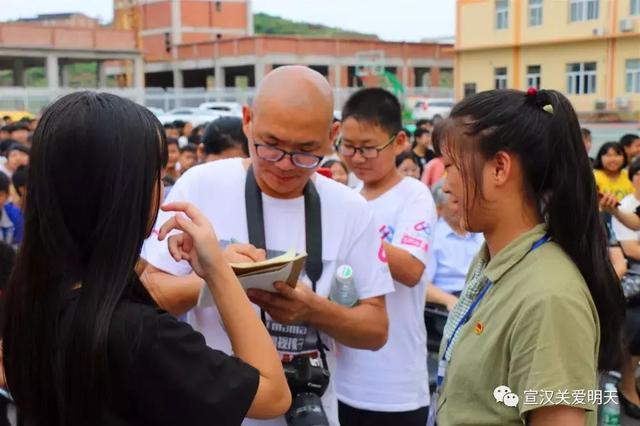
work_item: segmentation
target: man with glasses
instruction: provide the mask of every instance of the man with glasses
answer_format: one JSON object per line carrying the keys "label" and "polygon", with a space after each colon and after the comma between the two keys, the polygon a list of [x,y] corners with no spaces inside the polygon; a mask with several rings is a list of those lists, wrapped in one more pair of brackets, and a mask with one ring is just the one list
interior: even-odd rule
{"label": "man with glasses", "polygon": [[395,284],[395,292],[387,296],[386,301],[389,320],[389,336],[387,344],[377,352],[365,351],[347,347],[340,347],[336,379],[341,426],[382,425],[425,426],[427,419],[429,401],[426,341],[426,331],[423,317],[426,282],[423,275],[431,252],[432,236],[436,221],[436,209],[431,194],[426,186],[414,178],[402,177],[396,168],[395,157],[403,151],[406,135],[401,128],[401,107],[396,97],[383,89],[369,88],[355,93],[347,101],[342,112],[343,118],[338,150],[346,163],[364,183],[361,193],[368,202],[376,218],[376,229],[380,231],[379,259],[388,263]]}
{"label": "man with glasses", "polygon": [[[258,214],[248,208],[250,199],[246,191],[254,178],[260,193],[262,216],[266,251],[308,250],[306,272],[294,290],[280,282],[274,285],[274,293],[249,289],[248,296],[265,313],[264,322],[283,356],[301,356],[298,346],[320,341],[331,375],[335,370],[335,343],[367,350],[377,350],[386,343],[388,328],[384,295],[394,290],[388,266],[378,259],[379,239],[373,217],[364,199],[347,187],[316,173],[323,156],[330,151],[331,142],[340,124],[332,124],[333,108],[332,90],[322,75],[306,67],[286,66],[278,68],[267,75],[258,89],[253,106],[243,109],[243,126],[249,142],[250,158],[222,160],[192,168],[176,184],[167,201],[187,201],[197,206],[211,221],[220,239],[248,243],[251,239],[249,228],[255,229],[256,222],[249,223],[249,217]],[[178,315],[190,309],[186,320],[202,333],[210,346],[231,353],[232,349],[216,308],[194,307],[203,284],[185,262],[175,262],[169,254],[165,245],[152,236],[144,245],[142,256],[149,264],[142,276],[143,282],[161,306]],[[307,193],[311,183],[320,200],[322,273],[313,286],[310,279],[308,242],[314,240],[309,234],[319,230],[307,228]],[[359,301],[355,307],[348,308],[328,300],[336,269],[343,264],[351,265]],[[331,425],[338,425],[337,400],[332,378],[321,402]],[[250,260],[259,258],[253,246],[237,246],[234,256],[245,254]],[[267,421],[245,420],[244,425],[285,425],[284,417]],[[156,228],[170,217],[160,211]],[[316,357],[315,348],[304,356]]]}

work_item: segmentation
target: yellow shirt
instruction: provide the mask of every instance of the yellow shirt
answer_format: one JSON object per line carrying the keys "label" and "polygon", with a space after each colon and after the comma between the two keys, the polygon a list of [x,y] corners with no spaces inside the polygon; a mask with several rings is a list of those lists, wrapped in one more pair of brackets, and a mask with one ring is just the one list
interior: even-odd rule
{"label": "yellow shirt", "polygon": [[[599,317],[587,286],[578,269],[559,245],[551,241],[530,252],[531,245],[545,234],[545,226],[539,225],[515,240],[491,259],[484,270],[484,275],[494,283],[480,303],[468,322],[462,327],[451,353],[451,358],[437,405],[437,421],[439,426],[523,425],[530,411],[546,406],[563,405],[586,409],[586,424],[596,426],[595,404],[589,400],[589,394],[598,395],[597,364],[600,340]],[[511,395],[509,404],[495,401],[494,390],[506,385],[517,398],[517,404]],[[481,260],[489,258],[486,243],[470,267],[471,272]],[[440,350],[441,356],[446,345],[444,341]]]}
{"label": "yellow shirt", "polygon": [[629,178],[627,169],[623,169],[620,174],[616,179],[610,179],[603,170],[594,170],[594,175],[597,187],[600,192],[614,195],[619,202],[626,196],[636,191]]}

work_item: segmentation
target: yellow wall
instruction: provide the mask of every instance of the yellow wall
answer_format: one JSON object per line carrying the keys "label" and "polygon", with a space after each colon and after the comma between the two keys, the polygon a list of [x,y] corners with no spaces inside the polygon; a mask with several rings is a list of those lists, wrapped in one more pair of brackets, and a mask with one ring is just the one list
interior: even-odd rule
{"label": "yellow wall", "polygon": [[620,19],[631,19],[635,22],[634,31],[640,33],[640,15],[630,16],[630,0],[600,0],[599,18],[594,20],[575,22],[570,22],[570,0],[543,0],[543,25],[529,27],[528,0],[509,0],[509,28],[505,30],[496,30],[495,0],[458,0],[460,4],[460,20],[462,24],[459,33],[458,48],[469,48],[487,46],[495,47],[506,44],[512,44],[515,40],[517,4],[520,4],[520,17],[519,21],[520,35],[520,42],[524,44],[534,42],[593,37],[593,29],[602,28],[606,34],[612,34],[619,33]]}
{"label": "yellow wall", "polygon": [[[526,69],[528,65],[541,65],[541,87],[547,89],[554,89],[566,94],[572,102],[577,111],[590,111],[594,110],[595,101],[599,99],[605,100],[606,86],[607,82],[605,69],[606,65],[607,45],[606,41],[594,41],[596,42],[576,43],[561,45],[532,46],[522,49],[521,59],[523,72],[522,77],[524,86],[526,75]],[[596,94],[582,95],[567,95],[567,64],[576,62],[597,62]]]}
{"label": "yellow wall", "polygon": [[465,83],[476,83],[477,92],[494,89],[495,87],[495,72],[494,68],[501,67],[507,67],[509,83],[513,78],[512,55],[512,49],[499,49],[492,50],[490,56],[483,51],[475,51],[469,52],[461,56],[459,61],[460,71],[460,84],[461,96],[464,92],[462,90]]}
{"label": "yellow wall", "polygon": [[[526,89],[527,65],[540,65],[542,87],[567,92],[567,64],[575,62],[597,62],[597,92],[592,95],[571,95],[570,99],[578,111],[593,111],[596,100],[607,101],[609,108],[615,108],[617,98],[629,98],[632,110],[640,111],[640,94],[625,94],[625,71],[627,59],[640,58],[640,16],[630,16],[630,0],[600,0],[599,20],[570,22],[570,0],[543,0],[543,26],[529,27],[528,0],[510,0],[509,17],[509,30],[495,30],[495,0],[458,0],[458,10],[456,47],[457,51],[456,96],[463,97],[463,84],[475,82],[478,91],[494,89],[494,68],[503,66],[508,68],[509,87]],[[632,32],[620,33],[619,28],[622,19],[632,19],[634,27]],[[593,28],[604,28],[604,36],[593,36]]]}
{"label": "yellow wall", "polygon": [[520,58],[520,76],[515,76],[513,70],[513,49],[507,48],[465,52],[460,57],[459,63],[460,69],[460,82],[455,84],[459,86],[461,95],[465,83],[476,83],[478,91],[495,89],[494,67],[508,67],[509,87],[526,88],[526,73],[528,65],[541,65],[541,83],[543,88],[567,92],[567,78],[566,67],[568,63],[579,62],[596,62],[598,70],[595,95],[574,95],[568,96],[578,111],[590,111],[594,109],[595,100],[604,99],[607,81],[605,72],[600,72],[606,65],[606,41],[600,41],[594,42],[569,44],[561,46],[535,46],[522,49]]}
{"label": "yellow wall", "polygon": [[634,110],[640,110],[640,93],[626,93],[625,79],[626,61],[629,59],[640,59],[640,38],[631,38],[629,39],[620,39],[616,41],[616,45],[614,61],[615,66],[614,93],[615,97],[619,97],[628,98],[631,102],[630,107]]}
{"label": "yellow wall", "polygon": [[591,37],[595,28],[606,28],[609,22],[609,0],[600,0],[600,6],[599,19],[586,21],[574,22],[570,22],[570,2],[567,0],[544,0],[543,5],[543,26],[529,27],[528,0],[519,0],[523,2],[522,23],[522,42],[525,43],[554,40],[577,38]]}
{"label": "yellow wall", "polygon": [[630,18],[636,21],[634,31],[640,31],[640,15],[636,15],[632,16],[630,14],[630,10],[631,0],[618,0],[617,7],[617,14],[618,18]]}
{"label": "yellow wall", "polygon": [[501,30],[496,29],[495,0],[485,0],[483,1],[465,2],[460,9],[461,15],[459,21],[465,23],[459,27],[459,38],[456,42],[460,47],[473,46],[492,46],[498,44],[510,43],[513,39],[514,33],[514,19],[513,8],[511,4],[509,10],[509,25],[507,29]]}

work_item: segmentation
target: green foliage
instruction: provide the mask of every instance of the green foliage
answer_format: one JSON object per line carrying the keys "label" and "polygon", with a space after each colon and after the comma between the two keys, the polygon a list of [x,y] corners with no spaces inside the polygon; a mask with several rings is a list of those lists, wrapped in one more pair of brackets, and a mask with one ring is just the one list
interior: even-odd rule
{"label": "green foliage", "polygon": [[340,28],[330,27],[318,24],[297,22],[262,13],[254,14],[254,29],[256,34],[279,35],[295,35],[312,36],[353,38],[372,39],[379,39],[375,34],[368,34],[345,30]]}

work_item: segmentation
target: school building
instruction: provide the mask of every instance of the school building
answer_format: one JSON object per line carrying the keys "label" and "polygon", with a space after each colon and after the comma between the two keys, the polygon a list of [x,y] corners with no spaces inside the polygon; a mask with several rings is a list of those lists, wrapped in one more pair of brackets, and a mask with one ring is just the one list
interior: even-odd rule
{"label": "school building", "polygon": [[455,59],[455,91],[457,99],[480,91],[498,88],[512,88],[524,90],[531,86],[558,90],[566,94],[579,112],[607,111],[616,113],[623,117],[640,115],[640,0],[457,0]]}
{"label": "school building", "polygon": [[278,66],[289,64],[302,64],[310,66],[326,76],[335,88],[348,88],[361,84],[362,68],[378,68],[393,75],[395,81],[407,87],[453,87],[453,45],[433,42],[423,43],[390,42],[374,39],[255,35],[252,2],[248,0],[115,0],[115,25],[121,29],[130,29],[138,34],[139,45],[145,59],[145,87],[180,88],[206,87],[212,90],[237,87],[255,87],[267,72]]}
{"label": "school building", "polygon": [[[379,85],[393,89],[410,104],[415,96],[453,97],[454,61],[453,44],[449,41],[409,42],[390,42],[371,37],[316,37],[254,34],[254,13],[251,0],[115,0],[113,25],[102,25],[97,20],[75,13],[41,15],[12,22],[0,22],[0,107],[7,109],[27,109],[36,111],[59,95],[75,89],[88,88],[111,91],[151,106],[157,106],[166,110],[179,106],[196,106],[205,101],[220,100],[251,101],[255,88],[269,71],[279,66],[291,64],[307,65],[324,75],[336,91],[336,108],[358,87]],[[72,78],[78,69],[85,70],[81,82]]]}

